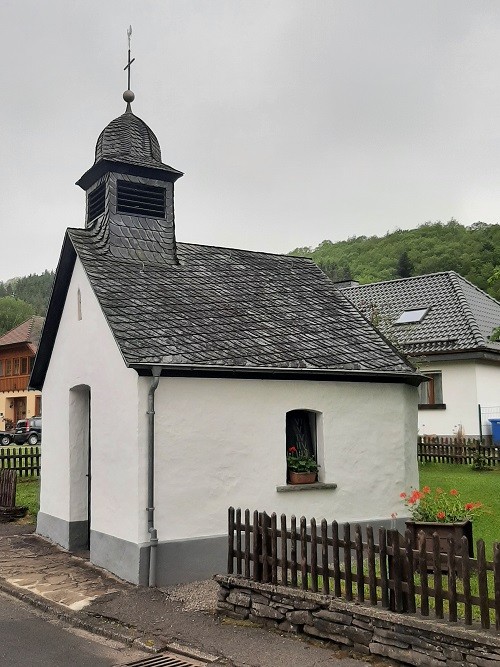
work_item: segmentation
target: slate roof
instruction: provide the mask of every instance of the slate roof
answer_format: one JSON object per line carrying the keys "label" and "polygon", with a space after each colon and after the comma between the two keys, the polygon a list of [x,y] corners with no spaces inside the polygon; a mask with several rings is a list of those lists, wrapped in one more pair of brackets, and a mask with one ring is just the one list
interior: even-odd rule
{"label": "slate roof", "polygon": [[39,316],[34,316],[7,332],[2,336],[0,338],[0,346],[20,344],[25,343],[29,344],[33,351],[36,352],[44,322],[44,318]]}
{"label": "slate roof", "polygon": [[209,366],[341,369],[400,372],[410,372],[414,370],[379,335],[309,259],[200,245],[177,243],[178,265],[147,264],[102,254],[102,236],[98,230],[69,229],[69,237],[83,265],[121,351],[128,364],[188,364]]}
{"label": "slate roof", "polygon": [[[490,342],[488,338],[495,327],[500,326],[500,303],[455,272],[449,271],[352,287],[342,291],[370,320],[375,308],[377,312],[378,327],[390,338],[398,340],[406,354],[415,355],[482,351],[500,354],[500,343]],[[417,308],[429,308],[428,312],[420,323],[394,324],[403,311]]]}
{"label": "slate roof", "polygon": [[110,122],[99,135],[96,145],[95,154],[95,163],[102,159],[106,159],[130,162],[133,161],[144,166],[150,166],[161,169],[165,167],[162,162],[160,145],[154,133],[144,121],[131,112],[128,109],[125,113]]}

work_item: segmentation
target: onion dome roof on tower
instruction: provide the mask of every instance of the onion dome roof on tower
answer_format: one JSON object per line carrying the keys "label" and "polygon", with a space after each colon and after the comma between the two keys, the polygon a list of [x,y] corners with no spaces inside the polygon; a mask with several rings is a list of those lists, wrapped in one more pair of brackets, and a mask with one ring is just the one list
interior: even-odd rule
{"label": "onion dome roof on tower", "polygon": [[110,122],[101,133],[97,141],[95,152],[95,163],[105,159],[123,162],[129,162],[159,168],[164,168],[161,158],[161,151],[158,140],[153,132],[144,121],[127,109],[125,113]]}
{"label": "onion dome roof on tower", "polygon": [[[169,180],[173,182],[183,173],[162,162],[160,145],[154,133],[146,123],[132,112],[131,105],[135,95],[129,89],[122,95],[127,104],[125,113],[111,121],[104,129],[99,136],[96,144],[94,165],[77,181],[77,185],[85,189],[89,187],[109,169],[109,163],[132,166],[133,172],[128,171],[125,173],[136,173],[136,167],[158,170],[162,172],[161,180]],[[153,177],[153,172],[149,172],[149,176]],[[122,166],[118,171],[124,171]]]}

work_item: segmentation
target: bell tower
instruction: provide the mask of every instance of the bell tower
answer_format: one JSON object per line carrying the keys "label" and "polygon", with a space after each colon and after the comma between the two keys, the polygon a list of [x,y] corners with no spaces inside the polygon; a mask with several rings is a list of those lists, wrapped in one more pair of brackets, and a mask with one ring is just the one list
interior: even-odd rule
{"label": "bell tower", "polygon": [[133,113],[131,105],[136,96],[130,89],[130,68],[135,59],[130,59],[130,29],[128,30],[129,42],[128,63],[125,68],[128,72],[128,89],[122,94],[127,106],[123,114],[109,123],[100,134],[96,144],[94,165],[76,182],[86,193],[86,228],[98,228],[102,231],[103,247],[116,257],[135,259],[144,263],[177,263],[176,252],[174,208],[174,182],[184,174],[162,162],[160,145],[155,135],[145,122]]}

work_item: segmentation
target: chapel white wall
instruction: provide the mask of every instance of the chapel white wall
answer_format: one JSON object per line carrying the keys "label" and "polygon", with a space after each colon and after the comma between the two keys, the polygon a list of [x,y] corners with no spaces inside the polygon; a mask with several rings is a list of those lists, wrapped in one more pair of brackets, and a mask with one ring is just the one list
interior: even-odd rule
{"label": "chapel white wall", "polygon": [[[75,446],[75,438],[70,435],[70,388],[87,384],[91,390],[92,500],[92,529],[137,543],[139,531],[138,501],[143,495],[144,462],[138,459],[137,437],[138,429],[137,395],[138,380],[136,371],[127,369],[80,262],[77,257],[43,389],[43,436],[42,455],[41,512],[66,521],[85,521],[87,517],[86,494],[70,494],[70,469],[80,457],[76,451],[70,458],[70,448]],[[82,319],[78,319],[78,290],[80,290]]]}
{"label": "chapel white wall", "polygon": [[[417,388],[397,384],[223,379],[172,378],[162,377],[156,392],[155,405],[156,458],[155,523],[161,541],[225,534],[228,506],[344,521],[389,519],[392,512],[403,513],[399,493],[419,484],[416,454],[417,417]],[[322,431],[319,436],[320,481],[338,483],[336,490],[277,493],[277,487],[286,484],[285,429],[286,412],[296,409],[306,409],[321,412]],[[138,414],[145,415],[150,378],[141,378],[141,401]],[[146,420],[140,417],[140,442],[145,442]],[[145,522],[142,538],[147,539]]]}

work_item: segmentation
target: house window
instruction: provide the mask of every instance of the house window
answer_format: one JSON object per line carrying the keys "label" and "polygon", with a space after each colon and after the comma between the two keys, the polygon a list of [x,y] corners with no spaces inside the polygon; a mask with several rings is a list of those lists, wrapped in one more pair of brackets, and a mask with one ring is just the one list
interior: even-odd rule
{"label": "house window", "polygon": [[21,358],[20,363],[20,367],[21,365],[20,371],[21,375],[26,375],[28,372],[28,358],[24,357],[25,358]]}
{"label": "house window", "polygon": [[19,358],[15,358],[13,361],[13,375],[19,375],[20,371],[20,360]]}
{"label": "house window", "polygon": [[438,371],[431,371],[424,374],[429,378],[427,382],[423,382],[419,387],[419,408],[425,409],[428,408],[444,408],[442,388],[442,373]]}
{"label": "house window", "polygon": [[4,365],[2,360],[0,360],[0,376],[3,376],[4,374]]}
{"label": "house window", "polygon": [[6,360],[5,363],[5,376],[10,376],[12,375],[12,371],[11,360]]}
{"label": "house window", "polygon": [[394,323],[395,324],[418,323],[422,321],[429,310],[427,306],[426,308],[411,309],[403,311],[399,317]]}

